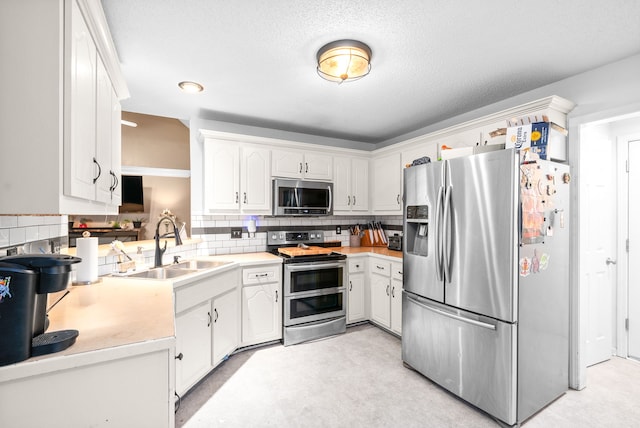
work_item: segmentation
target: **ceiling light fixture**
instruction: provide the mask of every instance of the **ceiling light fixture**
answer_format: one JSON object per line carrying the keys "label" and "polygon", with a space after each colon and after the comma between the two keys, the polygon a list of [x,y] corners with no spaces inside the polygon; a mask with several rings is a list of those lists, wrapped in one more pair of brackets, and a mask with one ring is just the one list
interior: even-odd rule
{"label": "ceiling light fixture", "polygon": [[189,93],[198,93],[203,91],[204,87],[200,84],[196,82],[188,81],[183,81],[179,83],[178,84],[178,85],[182,91]]}
{"label": "ceiling light fixture", "polygon": [[330,81],[339,83],[357,80],[365,76],[370,72],[371,66],[370,62],[372,54],[371,49],[365,44],[361,42],[353,40],[338,40],[325,45],[317,52],[317,72],[323,78]]}

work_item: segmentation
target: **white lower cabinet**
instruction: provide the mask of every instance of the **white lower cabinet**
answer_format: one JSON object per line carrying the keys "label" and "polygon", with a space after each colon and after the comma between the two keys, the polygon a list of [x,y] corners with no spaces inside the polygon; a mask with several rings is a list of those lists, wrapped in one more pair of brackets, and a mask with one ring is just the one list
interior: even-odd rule
{"label": "white lower cabinet", "polygon": [[348,260],[349,274],[347,312],[347,324],[362,321],[366,319],[365,288],[365,280],[366,276],[365,265],[366,257],[358,257]]}
{"label": "white lower cabinet", "polygon": [[176,384],[176,392],[181,395],[192,385],[208,373],[212,366],[211,302],[208,300],[176,316],[175,322],[176,326]]}
{"label": "white lower cabinet", "polygon": [[184,284],[177,285],[175,289],[176,335],[176,392],[181,396],[238,347],[240,318],[238,282],[238,269],[233,269]]}
{"label": "white lower cabinet", "polygon": [[369,264],[371,296],[370,302],[371,308],[371,321],[400,335],[402,328],[402,263],[390,262],[374,257],[370,257]]}
{"label": "white lower cabinet", "polygon": [[402,331],[402,300],[403,278],[403,264],[401,263],[391,262],[391,303],[390,307],[391,313],[391,321],[390,326],[391,330],[400,335]]}
{"label": "white lower cabinet", "polygon": [[247,346],[270,341],[282,339],[282,295],[281,264],[268,265],[243,269],[242,282],[242,331],[241,346]]}

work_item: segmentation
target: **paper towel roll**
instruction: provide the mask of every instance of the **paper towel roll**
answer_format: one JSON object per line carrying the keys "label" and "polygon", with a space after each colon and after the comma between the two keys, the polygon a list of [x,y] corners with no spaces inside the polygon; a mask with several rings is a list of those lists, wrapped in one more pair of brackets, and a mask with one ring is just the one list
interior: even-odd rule
{"label": "paper towel roll", "polygon": [[98,237],[85,237],[76,239],[76,255],[82,259],[78,266],[76,273],[76,283],[89,283],[96,282],[98,277]]}

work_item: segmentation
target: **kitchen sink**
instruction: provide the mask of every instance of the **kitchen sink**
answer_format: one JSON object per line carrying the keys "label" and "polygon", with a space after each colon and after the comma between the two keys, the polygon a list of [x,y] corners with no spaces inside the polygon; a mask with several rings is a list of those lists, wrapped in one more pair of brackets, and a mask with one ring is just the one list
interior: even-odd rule
{"label": "kitchen sink", "polygon": [[170,279],[179,277],[193,273],[198,271],[194,269],[189,269],[181,268],[183,269],[171,268],[156,268],[148,270],[139,272],[127,275],[127,277],[132,278],[160,279]]}
{"label": "kitchen sink", "polygon": [[229,264],[232,262],[224,261],[219,261],[197,260],[187,260],[167,266],[166,269],[184,269],[199,270],[210,269]]}

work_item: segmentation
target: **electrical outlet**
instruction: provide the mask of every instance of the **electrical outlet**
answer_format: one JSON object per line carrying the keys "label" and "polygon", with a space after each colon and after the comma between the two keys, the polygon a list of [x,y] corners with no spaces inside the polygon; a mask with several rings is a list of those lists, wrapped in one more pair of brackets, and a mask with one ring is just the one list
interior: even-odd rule
{"label": "electrical outlet", "polygon": [[231,231],[231,238],[234,239],[238,239],[242,238],[242,228],[232,228]]}
{"label": "electrical outlet", "polygon": [[339,234],[337,235],[341,234],[341,226],[336,226],[336,234]]}

